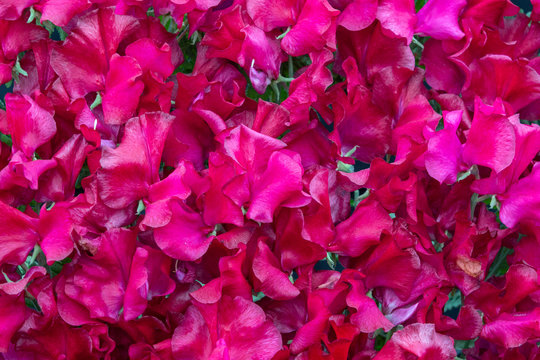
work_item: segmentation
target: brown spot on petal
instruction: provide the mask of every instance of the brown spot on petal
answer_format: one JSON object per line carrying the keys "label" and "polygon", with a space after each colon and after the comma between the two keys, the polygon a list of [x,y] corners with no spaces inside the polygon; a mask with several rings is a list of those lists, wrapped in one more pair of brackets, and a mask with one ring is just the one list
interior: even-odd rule
{"label": "brown spot on petal", "polygon": [[458,267],[464,271],[467,274],[473,277],[479,277],[482,273],[482,265],[480,261],[463,256],[458,256],[457,260],[456,262]]}

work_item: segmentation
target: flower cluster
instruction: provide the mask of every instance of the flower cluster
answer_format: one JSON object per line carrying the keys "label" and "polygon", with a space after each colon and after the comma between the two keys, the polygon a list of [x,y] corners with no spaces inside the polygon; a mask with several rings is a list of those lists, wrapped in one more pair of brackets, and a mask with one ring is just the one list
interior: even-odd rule
{"label": "flower cluster", "polygon": [[540,355],[540,125],[540,1],[533,0],[533,9],[526,12],[505,0],[49,0],[0,0],[0,81],[3,90],[0,117],[0,359],[272,360],[538,359]]}

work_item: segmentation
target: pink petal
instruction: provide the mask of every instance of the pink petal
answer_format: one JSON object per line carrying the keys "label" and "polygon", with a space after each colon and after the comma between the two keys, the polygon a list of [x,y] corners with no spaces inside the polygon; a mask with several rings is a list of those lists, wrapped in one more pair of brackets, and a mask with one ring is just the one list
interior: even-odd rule
{"label": "pink petal", "polygon": [[73,16],[83,12],[92,4],[87,0],[46,0],[40,2],[40,4],[35,8],[42,13],[41,21],[49,20],[54,24],[58,26],[63,27],[67,25]]}
{"label": "pink petal", "polygon": [[382,327],[384,331],[388,331],[395,326],[386,318],[378,307],[374,300],[365,295],[365,289],[357,282],[352,282],[352,287],[346,298],[347,305],[357,310],[357,312],[351,315],[351,324],[354,324],[362,333],[371,333]]}
{"label": "pink petal", "polygon": [[48,266],[52,264],[56,261],[62,260],[69,256],[73,249],[74,245],[71,235],[73,227],[73,222],[71,218],[67,207],[62,204],[56,204],[51,210],[47,211],[44,205],[41,210],[38,229],[41,239],[40,245],[46,257]]}
{"label": "pink petal", "polygon": [[[145,217],[142,223],[143,225],[154,228],[154,237],[157,245],[169,256],[173,258],[185,261],[194,261],[200,258],[207,250],[213,238],[205,236],[210,230],[204,223],[200,214],[190,209],[179,200],[174,198],[167,202],[168,209],[160,209],[153,207],[148,207]],[[159,219],[164,219],[157,222],[155,222]],[[163,214],[164,210],[167,214]]]}
{"label": "pink petal", "polygon": [[157,47],[154,42],[154,41],[148,38],[143,38],[131,43],[126,49],[126,55],[135,59],[136,59],[139,64],[142,71],[155,73],[165,80],[167,78],[173,73],[174,69],[171,58],[171,49],[169,45],[165,43],[161,47]]}
{"label": "pink petal", "polygon": [[142,75],[142,71],[136,60],[127,56],[123,57],[115,54],[110,58],[110,67],[105,82],[105,91],[103,95],[102,103],[104,119],[105,123],[113,125],[121,125],[128,121],[134,114],[137,108],[139,99],[143,91],[144,86],[138,77]]}
{"label": "pink petal", "polygon": [[463,150],[463,159],[470,164],[475,164],[489,167],[498,173],[510,165],[515,155],[516,139],[516,135],[513,126],[506,116],[504,116],[504,111],[500,102],[496,102],[493,106],[484,105],[478,98],[475,103],[475,114],[467,140]]}
{"label": "pink petal", "polygon": [[456,133],[462,118],[462,111],[452,111],[444,114],[444,129],[434,133],[428,142],[428,149],[425,155],[425,161],[426,169],[429,175],[437,180],[441,183],[454,183],[457,179],[457,174],[460,169],[460,162],[462,145]]}
{"label": "pink petal", "polygon": [[536,225],[540,224],[540,193],[538,193],[538,181],[540,181],[540,165],[536,164],[530,174],[511,186],[504,196],[500,198],[501,204],[500,216],[502,222],[509,227],[514,227],[519,223],[529,221]]}
{"label": "pink petal", "polygon": [[536,308],[535,310],[527,314],[518,313],[514,314],[503,314],[493,321],[485,325],[482,330],[481,336],[494,343],[505,348],[513,348],[518,347],[530,340],[535,341],[540,335],[540,309]]}
{"label": "pink petal", "polygon": [[249,360],[257,357],[270,359],[278,351],[282,348],[282,339],[280,334],[270,320],[267,320],[266,315],[262,309],[251,301],[241,297],[237,297],[233,299],[227,298],[220,303],[218,313],[218,320],[219,328],[218,333],[225,341],[228,347],[230,359]]}
{"label": "pink petal", "polygon": [[140,247],[135,250],[131,263],[129,280],[126,285],[124,302],[123,303],[123,316],[126,321],[129,321],[135,319],[145,311],[148,297],[148,273],[145,264],[148,259],[148,251]]}
{"label": "pink petal", "polygon": [[51,52],[51,66],[58,75],[67,92],[72,99],[80,98],[91,92],[102,90],[105,83],[105,74],[107,73],[109,57],[115,53],[121,41],[137,29],[137,23],[135,17],[114,15],[114,8],[106,8],[85,13],[78,18],[74,28],[63,44],[54,46]]}
{"label": "pink petal", "polygon": [[28,8],[39,0],[22,0],[24,1],[16,0],[0,0],[0,18],[7,20],[14,20],[18,19],[21,15],[24,9]]}
{"label": "pink petal", "polygon": [[265,223],[272,222],[274,212],[279,206],[290,207],[294,208],[303,206],[310,202],[310,198],[302,192],[302,181],[303,169],[300,162],[299,156],[286,150],[273,152],[268,161],[266,170],[261,175],[259,179],[255,180],[252,191],[251,202],[246,215],[249,219]]}
{"label": "pink petal", "polygon": [[138,118],[131,118],[125,126],[124,135],[120,144],[116,149],[105,148],[100,161],[102,168],[96,175],[101,188],[100,197],[109,207],[118,209],[122,208],[146,195],[149,185],[159,180],[159,169],[162,151],[167,133],[173,119],[170,115],[162,112],[144,113]]}
{"label": "pink petal", "polygon": [[453,1],[449,3],[439,0],[429,0],[417,14],[418,20],[415,30],[416,33],[420,33],[426,36],[430,36],[439,40],[458,40],[465,36],[464,32],[460,28],[458,20],[462,10],[466,6],[467,2],[466,0]]}
{"label": "pink petal", "polygon": [[7,264],[19,265],[25,261],[30,251],[38,241],[38,234],[36,230],[36,220],[29,217],[18,210],[0,202],[0,210],[3,218],[0,224],[0,264]]}
{"label": "pink petal", "polygon": [[383,231],[390,231],[392,224],[392,220],[388,214],[378,202],[370,201],[360,202],[351,217],[339,224],[336,228],[336,244],[331,246],[330,251],[349,256],[357,256],[361,255],[372,246],[379,244],[381,235]]}
{"label": "pink petal", "polygon": [[435,326],[432,324],[420,324],[412,324],[397,332],[392,336],[391,341],[401,347],[402,349],[412,353],[420,358],[430,358],[434,359],[434,355],[438,353],[438,359],[443,360],[452,360],[456,355],[453,339],[447,336],[439,334],[435,331]]}
{"label": "pink petal", "polygon": [[268,246],[263,241],[259,241],[253,262],[253,266],[252,270],[255,277],[261,284],[256,287],[270,298],[277,300],[287,300],[298,296],[300,292],[291,282],[286,274],[281,269],[277,260]]}
{"label": "pink petal", "polygon": [[256,26],[266,32],[268,32],[276,28],[285,27],[292,25],[297,17],[299,12],[297,1],[292,0],[278,1],[280,2],[265,0],[246,0],[246,8],[249,15],[253,20]]}
{"label": "pink petal", "polygon": [[414,28],[417,21],[415,11],[415,5],[413,0],[380,0],[377,10],[377,18],[380,22],[383,29],[390,31],[393,35],[407,39],[407,43],[411,43],[410,42],[414,33]]}
{"label": "pink petal", "polygon": [[339,11],[333,8],[328,4],[327,0],[313,0],[305,2],[296,23],[282,40],[281,45],[285,52],[292,56],[298,56],[322,49],[326,45],[333,47],[333,41],[329,33],[333,33],[332,26],[334,26],[335,18],[339,15]]}
{"label": "pink petal", "polygon": [[[338,24],[352,31],[359,31],[369,26],[376,18],[378,5],[378,1],[374,0],[352,0],[342,11],[338,19]],[[336,6],[331,2],[334,7]]]}
{"label": "pink petal", "polygon": [[2,331],[0,333],[0,352],[4,353],[7,352],[11,343],[11,339],[23,324],[27,314],[27,309],[25,303],[24,295],[16,296],[4,295],[0,296],[0,323],[2,327]]}
{"label": "pink petal", "polygon": [[32,158],[36,149],[51,139],[55,134],[57,129],[55,121],[50,111],[44,108],[27,95],[20,95],[6,94],[6,112],[9,129],[13,137],[13,144],[15,148],[23,151],[27,157]]}
{"label": "pink petal", "polygon": [[530,66],[525,63],[516,61],[505,55],[494,55],[490,54],[472,62],[470,66],[472,77],[469,87],[463,91],[463,97],[466,103],[471,103],[476,96],[480,97],[485,103],[492,104],[499,98],[511,105],[512,110],[517,112],[534,101],[540,98],[540,75]]}
{"label": "pink petal", "polygon": [[175,359],[184,360],[189,360],[199,358],[201,359],[209,357],[212,351],[212,347],[209,330],[201,313],[192,305],[187,311],[183,319],[175,330],[172,339],[171,346]]}
{"label": "pink petal", "polygon": [[[106,319],[110,321],[118,321],[120,317],[120,312],[123,306],[125,293],[128,282],[132,258],[135,251],[136,233],[126,229],[113,229],[103,234],[97,241],[95,252],[93,256],[83,255],[68,265],[72,272],[64,275],[65,283],[59,282],[55,288],[58,293],[67,298],[67,302],[61,304],[59,299],[59,314],[70,324],[79,325],[89,320],[84,320],[85,316],[96,319]],[[73,314],[78,317],[72,318]],[[80,308],[82,304],[84,311]]]}
{"label": "pink petal", "polygon": [[429,39],[425,44],[420,63],[426,66],[426,82],[435,89],[439,90],[443,90],[449,93],[455,94],[459,94],[465,82],[465,75],[461,69],[450,59],[449,54],[445,53],[442,41],[434,39]]}

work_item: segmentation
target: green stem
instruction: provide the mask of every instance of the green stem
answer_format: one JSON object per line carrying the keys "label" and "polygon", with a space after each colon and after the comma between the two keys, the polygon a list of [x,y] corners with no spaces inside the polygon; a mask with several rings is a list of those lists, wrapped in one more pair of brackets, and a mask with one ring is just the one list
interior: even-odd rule
{"label": "green stem", "polygon": [[102,98],[100,92],[97,92],[96,98],[95,99],[91,105],[90,104],[90,109],[92,110],[102,103]]}
{"label": "green stem", "polygon": [[294,76],[294,71],[293,60],[292,56],[289,56],[288,61],[288,74],[289,78],[293,78]]}
{"label": "green stem", "polygon": [[296,79],[292,77],[283,77],[280,73],[278,77],[276,80],[278,82],[282,82],[289,83]]}
{"label": "green stem", "polygon": [[36,244],[34,247],[34,249],[31,257],[29,263],[30,267],[36,261],[37,257],[41,251],[41,250],[40,246]]}
{"label": "green stem", "polygon": [[417,39],[413,36],[412,41],[414,43],[422,49],[424,49],[424,45]]}
{"label": "green stem", "polygon": [[288,33],[291,29],[290,25],[285,32],[275,38],[278,40],[280,40],[284,38]]}
{"label": "green stem", "polygon": [[271,84],[271,86],[276,96],[276,103],[279,103],[280,97],[280,93],[277,81],[272,81]]}
{"label": "green stem", "polygon": [[11,283],[14,282],[10,279],[9,278],[2,270],[2,273],[7,283]]}

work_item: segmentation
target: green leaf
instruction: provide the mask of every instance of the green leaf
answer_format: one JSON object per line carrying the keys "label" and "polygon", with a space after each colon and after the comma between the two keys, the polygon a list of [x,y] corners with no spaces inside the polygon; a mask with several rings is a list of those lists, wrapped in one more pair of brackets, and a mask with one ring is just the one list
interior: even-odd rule
{"label": "green leaf", "polygon": [[90,109],[92,110],[98,106],[102,104],[102,98],[100,92],[97,92],[96,98],[95,99],[91,105],[90,104]]}
{"label": "green leaf", "polygon": [[12,145],[12,139],[10,135],[8,135],[0,133],[0,142],[1,142],[9,146],[10,148]]}
{"label": "green leaf", "polygon": [[34,9],[33,5],[31,8],[30,6],[30,15],[27,21],[28,24],[33,22],[35,20],[39,21],[39,18],[42,16]]}
{"label": "green leaf", "polygon": [[507,256],[513,254],[514,250],[503,246],[499,251],[489,270],[488,274],[486,277],[486,281],[493,276],[497,277],[502,276],[508,271],[509,267],[507,260]]}
{"label": "green leaf", "polygon": [[85,162],[82,167],[80,172],[77,178],[75,186],[76,189],[80,189],[82,188],[82,184],[81,183],[84,178],[90,175],[90,171],[86,162]]}
{"label": "green leaf", "polygon": [[136,213],[137,215],[144,214],[145,209],[145,205],[143,201],[141,200],[139,200],[139,201]]}
{"label": "green leaf", "polygon": [[337,254],[329,252],[327,252],[326,260],[328,264],[329,267],[333,270],[337,269],[336,268],[336,266],[339,262],[339,258]]}
{"label": "green leaf", "polygon": [[69,263],[73,260],[69,257],[63,260],[54,262],[51,266],[48,267],[49,272],[52,278],[53,277],[54,277],[60,273],[63,268],[64,265]]}
{"label": "green leaf", "polygon": [[265,295],[263,292],[254,293],[254,291],[252,295],[253,301],[254,302],[255,302],[259,301],[266,296]]}
{"label": "green leaf", "polygon": [[417,13],[425,4],[426,4],[427,0],[416,0],[415,3],[415,9]]}
{"label": "green leaf", "polygon": [[281,34],[275,38],[278,40],[280,40],[284,38],[288,33],[291,29],[290,25],[286,30],[286,31]]}
{"label": "green leaf", "polygon": [[453,289],[449,295],[449,298],[444,307],[444,312],[447,312],[454,309],[459,308],[461,307],[462,303],[461,291],[456,288],[454,289]]}
{"label": "green leaf", "polygon": [[29,298],[25,298],[25,302],[26,306],[36,311],[41,312],[41,310],[36,300]]}
{"label": "green leaf", "polygon": [[12,76],[16,83],[17,82],[18,84],[19,80],[19,75],[21,75],[27,77],[28,75],[28,73],[23,69],[22,68],[20,64],[20,58],[22,58],[23,54],[22,52],[17,58],[15,63],[12,69]]}

